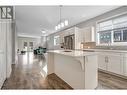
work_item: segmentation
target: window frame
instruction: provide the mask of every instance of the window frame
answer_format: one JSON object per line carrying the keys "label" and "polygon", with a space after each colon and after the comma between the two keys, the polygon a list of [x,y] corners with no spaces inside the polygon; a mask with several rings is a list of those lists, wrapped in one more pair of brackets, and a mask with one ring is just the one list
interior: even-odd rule
{"label": "window frame", "polygon": [[[112,20],[112,28],[113,28],[113,21],[115,18],[119,18],[123,16],[127,16],[127,12],[120,14],[107,18],[96,22],[96,46],[106,46],[110,44],[112,46],[127,46],[127,40],[126,42],[122,41],[124,42],[115,42],[114,39],[114,30],[112,29],[111,32],[111,43],[100,43],[100,39],[99,35],[98,31],[99,33],[99,23],[105,22],[109,20]],[[122,31],[124,30],[123,28]],[[100,30],[100,32],[101,32],[101,31]]]}

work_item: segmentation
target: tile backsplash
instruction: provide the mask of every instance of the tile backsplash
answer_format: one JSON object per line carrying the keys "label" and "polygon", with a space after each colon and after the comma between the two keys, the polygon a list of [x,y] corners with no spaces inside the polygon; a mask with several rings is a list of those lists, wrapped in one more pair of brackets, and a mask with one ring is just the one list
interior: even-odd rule
{"label": "tile backsplash", "polygon": [[109,49],[120,50],[127,50],[127,46],[97,46],[94,48],[101,49],[108,49],[111,48]]}
{"label": "tile backsplash", "polygon": [[81,44],[83,44],[83,49],[94,48],[96,48],[96,42],[86,42]]}
{"label": "tile backsplash", "polygon": [[82,43],[83,45],[83,49],[87,49],[90,48],[95,49],[93,48],[98,49],[108,49],[121,50],[127,50],[127,46],[96,46],[96,42],[86,42]]}

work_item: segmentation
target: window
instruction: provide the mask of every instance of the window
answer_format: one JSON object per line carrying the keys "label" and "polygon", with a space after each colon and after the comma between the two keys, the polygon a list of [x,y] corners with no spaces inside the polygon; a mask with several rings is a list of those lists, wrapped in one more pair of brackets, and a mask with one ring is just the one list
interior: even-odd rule
{"label": "window", "polygon": [[27,47],[27,42],[24,42],[24,47]]}
{"label": "window", "polygon": [[1,15],[1,19],[13,19],[13,7],[11,6],[0,6],[0,10],[1,14],[0,12]]}
{"label": "window", "polygon": [[60,45],[60,36],[54,36],[54,43],[55,47],[56,45]]}
{"label": "window", "polygon": [[29,42],[29,46],[32,47],[33,47],[33,42]]}
{"label": "window", "polygon": [[29,48],[32,52],[33,48],[33,42],[29,42]]}
{"label": "window", "polygon": [[109,32],[104,32],[100,33],[100,39],[99,37],[100,43],[106,43],[111,42],[111,31],[107,31]]}
{"label": "window", "polygon": [[24,51],[27,51],[27,42],[24,42]]}
{"label": "window", "polygon": [[98,30],[97,34],[98,38],[98,44],[107,44],[109,43],[113,45],[114,44],[120,43],[119,44],[123,42],[127,42],[127,15],[123,15],[123,16],[116,17],[106,21],[98,23],[97,26],[97,30]]}

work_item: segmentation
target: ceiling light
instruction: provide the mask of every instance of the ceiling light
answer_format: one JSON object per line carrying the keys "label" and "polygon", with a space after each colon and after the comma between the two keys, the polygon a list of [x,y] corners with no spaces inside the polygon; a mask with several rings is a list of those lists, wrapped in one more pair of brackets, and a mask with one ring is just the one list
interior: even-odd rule
{"label": "ceiling light", "polygon": [[63,20],[62,17],[62,7],[64,7],[60,5],[59,8],[60,9],[59,12],[59,19],[60,17],[59,22],[55,27],[55,30],[58,30],[65,27],[66,26],[68,26],[69,22],[68,24],[68,20]]}
{"label": "ceiling light", "polygon": [[62,27],[64,27],[64,23],[62,21],[61,26]]}
{"label": "ceiling light", "polygon": [[68,27],[68,20],[66,20],[64,22],[66,27],[67,25]]}
{"label": "ceiling light", "polygon": [[43,34],[47,32],[45,31],[41,31]]}
{"label": "ceiling light", "polygon": [[59,25],[58,23],[58,29],[62,28],[61,27],[60,23]]}

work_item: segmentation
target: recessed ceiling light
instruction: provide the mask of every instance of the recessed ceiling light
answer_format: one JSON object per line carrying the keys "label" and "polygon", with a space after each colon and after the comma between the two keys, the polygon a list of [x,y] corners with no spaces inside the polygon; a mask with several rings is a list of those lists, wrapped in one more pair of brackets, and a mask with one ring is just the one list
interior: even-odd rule
{"label": "recessed ceiling light", "polygon": [[42,33],[46,33],[46,31],[41,31]]}

